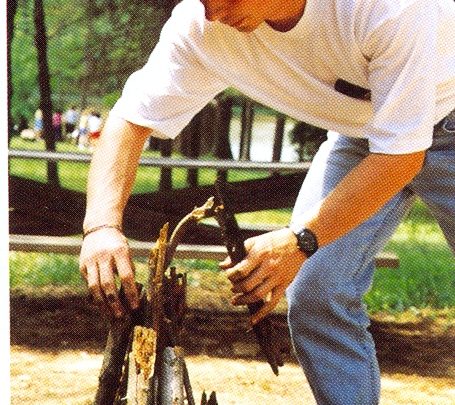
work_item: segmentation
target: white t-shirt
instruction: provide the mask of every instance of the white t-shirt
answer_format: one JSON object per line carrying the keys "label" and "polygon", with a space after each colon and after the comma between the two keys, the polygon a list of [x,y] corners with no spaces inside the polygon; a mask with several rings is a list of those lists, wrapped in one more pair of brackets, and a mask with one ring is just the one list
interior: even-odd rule
{"label": "white t-shirt", "polygon": [[[397,154],[425,150],[432,144],[432,126],[455,108],[455,2],[451,0],[308,0],[304,14],[296,26],[286,33],[276,31],[264,22],[253,33],[242,33],[222,23],[206,21],[203,5],[197,0],[184,0],[175,9],[146,65],[129,77],[121,97],[111,112],[131,122],[154,129],[158,136],[174,138],[200,109],[204,107],[216,94],[228,87],[234,87],[254,99],[299,120],[350,136],[368,138],[371,152]],[[371,90],[371,100],[357,99],[334,90],[338,79]]]}
{"label": "white t-shirt", "polygon": [[93,133],[94,132],[99,132],[101,129],[102,124],[102,120],[101,118],[94,115],[91,115],[88,117],[87,124],[89,132]]}

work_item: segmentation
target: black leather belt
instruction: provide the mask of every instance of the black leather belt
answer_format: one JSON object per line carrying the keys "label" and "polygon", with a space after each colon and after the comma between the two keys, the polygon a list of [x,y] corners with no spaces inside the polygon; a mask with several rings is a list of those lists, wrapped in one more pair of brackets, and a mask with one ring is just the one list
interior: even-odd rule
{"label": "black leather belt", "polygon": [[441,129],[447,132],[454,133],[455,133],[455,110],[454,110],[441,120],[434,126],[434,130],[437,130]]}

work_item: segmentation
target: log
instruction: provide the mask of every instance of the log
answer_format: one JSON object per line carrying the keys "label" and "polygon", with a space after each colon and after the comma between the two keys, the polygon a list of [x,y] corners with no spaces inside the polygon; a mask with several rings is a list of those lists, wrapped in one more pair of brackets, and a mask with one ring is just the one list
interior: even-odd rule
{"label": "log", "polygon": [[130,353],[128,379],[127,404],[146,404],[150,383],[150,379],[155,366],[156,359],[157,335],[153,329],[140,326],[134,327],[134,334],[132,348],[132,352]]}
{"label": "log", "polygon": [[114,403],[120,383],[124,361],[127,351],[129,340],[133,325],[131,317],[127,316],[125,318],[112,321],[104,353],[103,362],[99,378],[99,383],[94,403],[96,405],[109,405]]}
{"label": "log", "polygon": [[[110,325],[107,341],[104,352],[103,361],[99,377],[99,382],[94,403],[96,405],[107,405],[114,404],[116,400],[122,394],[118,394],[122,376],[125,359],[127,355],[130,338],[135,325],[141,322],[144,303],[144,296],[142,292],[142,286],[137,283],[137,289],[141,292],[140,299],[141,304],[139,309],[121,318],[111,318]],[[126,306],[126,299],[123,289],[121,289],[119,295],[121,302]]]}
{"label": "log", "polygon": [[159,383],[159,405],[165,405],[169,404],[176,405],[184,405],[185,394],[184,369],[183,350],[178,347],[166,347],[162,353],[160,376]]}

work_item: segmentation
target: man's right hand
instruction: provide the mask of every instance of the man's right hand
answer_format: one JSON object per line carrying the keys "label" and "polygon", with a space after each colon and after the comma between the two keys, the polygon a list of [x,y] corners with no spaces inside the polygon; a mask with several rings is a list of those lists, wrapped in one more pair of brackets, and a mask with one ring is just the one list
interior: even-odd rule
{"label": "man's right hand", "polygon": [[80,257],[80,271],[87,283],[91,294],[95,302],[104,311],[117,317],[123,316],[126,309],[121,305],[115,281],[116,274],[118,275],[124,290],[130,309],[136,309],[139,304],[138,294],[135,283],[135,273],[126,237],[117,229],[113,228],[103,228],[87,235],[83,242]]}

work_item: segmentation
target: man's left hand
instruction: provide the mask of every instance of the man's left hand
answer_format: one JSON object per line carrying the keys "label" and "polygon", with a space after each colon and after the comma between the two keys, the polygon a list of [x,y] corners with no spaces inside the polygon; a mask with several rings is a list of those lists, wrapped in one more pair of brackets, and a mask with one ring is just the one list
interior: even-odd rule
{"label": "man's left hand", "polygon": [[264,300],[264,304],[260,310],[253,315],[251,319],[252,324],[255,324],[274,309],[299,270],[305,261],[305,255],[298,249],[296,237],[289,227],[267,233],[246,240],[244,245],[248,255],[234,267],[228,257],[219,266],[227,271],[227,276],[233,285],[232,290],[235,294],[231,301],[235,305],[244,305]]}

